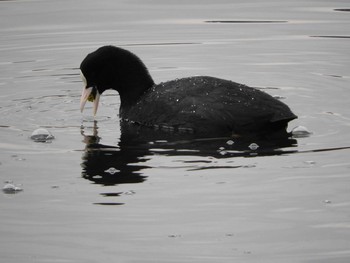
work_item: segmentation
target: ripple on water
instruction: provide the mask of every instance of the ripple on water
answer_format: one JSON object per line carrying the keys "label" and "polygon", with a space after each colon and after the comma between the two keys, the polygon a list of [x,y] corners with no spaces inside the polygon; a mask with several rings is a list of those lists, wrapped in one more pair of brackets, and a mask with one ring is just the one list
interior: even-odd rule
{"label": "ripple on water", "polygon": [[316,36],[311,36],[309,37],[320,38],[331,38],[342,39],[346,39],[350,38],[350,36],[344,35],[314,35]]}
{"label": "ripple on water", "polygon": [[279,23],[288,23],[288,21],[282,20],[208,20],[203,22],[208,23],[212,23],[229,24],[262,24]]}
{"label": "ripple on water", "polygon": [[350,12],[350,9],[344,8],[337,8],[339,9],[334,9],[334,11],[339,11],[346,12]]}

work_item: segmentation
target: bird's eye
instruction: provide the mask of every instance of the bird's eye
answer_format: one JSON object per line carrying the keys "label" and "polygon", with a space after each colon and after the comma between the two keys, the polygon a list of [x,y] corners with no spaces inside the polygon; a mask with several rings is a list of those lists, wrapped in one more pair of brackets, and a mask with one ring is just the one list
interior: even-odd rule
{"label": "bird's eye", "polygon": [[82,80],[84,82],[85,88],[87,85],[87,81],[83,73],[80,71],[80,75]]}

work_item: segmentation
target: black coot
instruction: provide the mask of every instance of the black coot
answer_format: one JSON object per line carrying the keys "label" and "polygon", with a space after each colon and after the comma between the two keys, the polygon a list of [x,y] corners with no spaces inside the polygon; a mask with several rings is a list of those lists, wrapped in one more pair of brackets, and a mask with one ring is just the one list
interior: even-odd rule
{"label": "black coot", "polygon": [[260,90],[227,80],[206,76],[189,77],[155,84],[143,62],[134,54],[126,50],[112,46],[104,46],[89,54],[82,62],[80,68],[85,85],[81,100],[81,111],[83,111],[86,101],[89,100],[94,102],[94,115],[96,113],[100,95],[107,89],[114,89],[119,93],[121,101],[120,110],[120,117],[125,121],[154,128],[179,132],[186,132],[211,136],[245,136],[258,135],[271,136],[275,134],[288,135],[286,131],[288,122],[296,118],[287,105]]}

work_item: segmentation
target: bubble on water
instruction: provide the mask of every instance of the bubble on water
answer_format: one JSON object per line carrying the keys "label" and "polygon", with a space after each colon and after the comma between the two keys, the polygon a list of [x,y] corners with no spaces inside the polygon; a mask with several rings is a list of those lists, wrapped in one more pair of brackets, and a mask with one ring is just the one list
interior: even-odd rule
{"label": "bubble on water", "polygon": [[15,158],[16,161],[24,161],[27,159],[19,157],[17,154],[13,154],[15,155],[11,155],[11,157]]}
{"label": "bubble on water", "polygon": [[13,194],[17,193],[21,191],[23,191],[23,189],[19,186],[21,185],[17,185],[11,182],[5,182],[5,184],[2,189],[4,193],[9,194]]}
{"label": "bubble on water", "polygon": [[222,151],[219,152],[219,153],[224,156],[224,154],[225,156],[228,152],[224,150]]}
{"label": "bubble on water", "polygon": [[257,150],[259,147],[259,145],[255,143],[251,143],[248,147],[252,150]]}
{"label": "bubble on water", "polygon": [[304,163],[309,165],[313,165],[317,162],[311,160],[309,161],[304,161]]}
{"label": "bubble on water", "polygon": [[51,142],[54,138],[54,137],[48,130],[43,128],[39,128],[39,129],[34,130],[30,137],[33,141],[38,142]]}
{"label": "bubble on water", "polygon": [[110,174],[113,175],[119,172],[119,170],[113,167],[110,167],[110,168],[104,171],[105,172]]}
{"label": "bubble on water", "polygon": [[297,138],[307,137],[311,135],[313,133],[309,131],[306,127],[302,126],[298,126],[292,129],[292,135]]}
{"label": "bubble on water", "polygon": [[235,144],[234,143],[234,141],[232,140],[228,140],[226,143],[226,144],[231,145]]}
{"label": "bubble on water", "polygon": [[218,147],[220,148],[216,151],[220,153],[218,154],[225,155],[227,154],[227,150],[226,152],[225,147]]}

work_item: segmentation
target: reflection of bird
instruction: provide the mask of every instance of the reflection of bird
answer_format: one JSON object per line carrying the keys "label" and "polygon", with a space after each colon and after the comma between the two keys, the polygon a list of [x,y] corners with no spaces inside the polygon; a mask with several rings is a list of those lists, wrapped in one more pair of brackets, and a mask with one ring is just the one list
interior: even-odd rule
{"label": "reflection of bird", "polygon": [[[296,145],[296,140],[289,138],[280,138],[280,140],[257,140],[255,144],[248,138],[238,138],[233,141],[228,137],[212,138],[194,138],[194,134],[185,134],[167,133],[160,131],[154,131],[145,127],[134,125],[128,122],[121,122],[121,135],[118,145],[109,145],[101,144],[98,134],[98,124],[95,120],[92,126],[81,126],[81,135],[86,146],[82,156],[82,177],[97,184],[109,185],[139,183],[144,182],[147,178],[144,174],[144,169],[152,168],[147,162],[155,156],[161,155],[172,156],[179,156],[204,157],[204,164],[208,161],[206,157],[211,156],[217,159],[235,157],[280,155],[283,154],[297,152],[294,150],[281,150],[285,147],[292,147]],[[211,166],[218,168],[216,162],[209,161],[209,165],[202,169],[210,169]],[[253,144],[260,146],[254,149],[250,146]],[[236,168],[242,166],[225,166],[225,167]],[[193,161],[185,161],[186,165],[190,164]],[[195,164],[191,169],[199,169]]]}
{"label": "reflection of bird", "polygon": [[83,110],[87,100],[94,101],[94,114],[96,114],[100,94],[109,88],[118,91],[121,100],[120,111],[121,119],[144,126],[148,126],[159,129],[213,136],[228,136],[267,135],[278,134],[287,135],[286,131],[287,123],[298,117],[291,112],[288,106],[264,92],[247,86],[230,81],[206,76],[191,77],[173,80],[159,84],[155,84],[146,67],[137,56],[126,50],[111,46],[104,46],[89,54],[83,61],[80,67],[85,85],[81,100],[81,110]]}
{"label": "reflection of bird", "polygon": [[94,121],[93,127],[88,127],[93,129],[93,135],[86,135],[85,132],[86,127],[82,126],[81,129],[81,134],[84,138],[83,141],[86,145],[82,158],[82,177],[98,184],[108,185],[138,183],[145,181],[146,177],[142,175],[140,171],[149,166],[141,165],[141,163],[146,161],[146,158],[141,160],[139,159],[145,155],[144,151],[149,152],[146,150],[134,151],[129,149],[110,145],[103,145],[99,143],[100,139],[98,132],[97,121]]}

